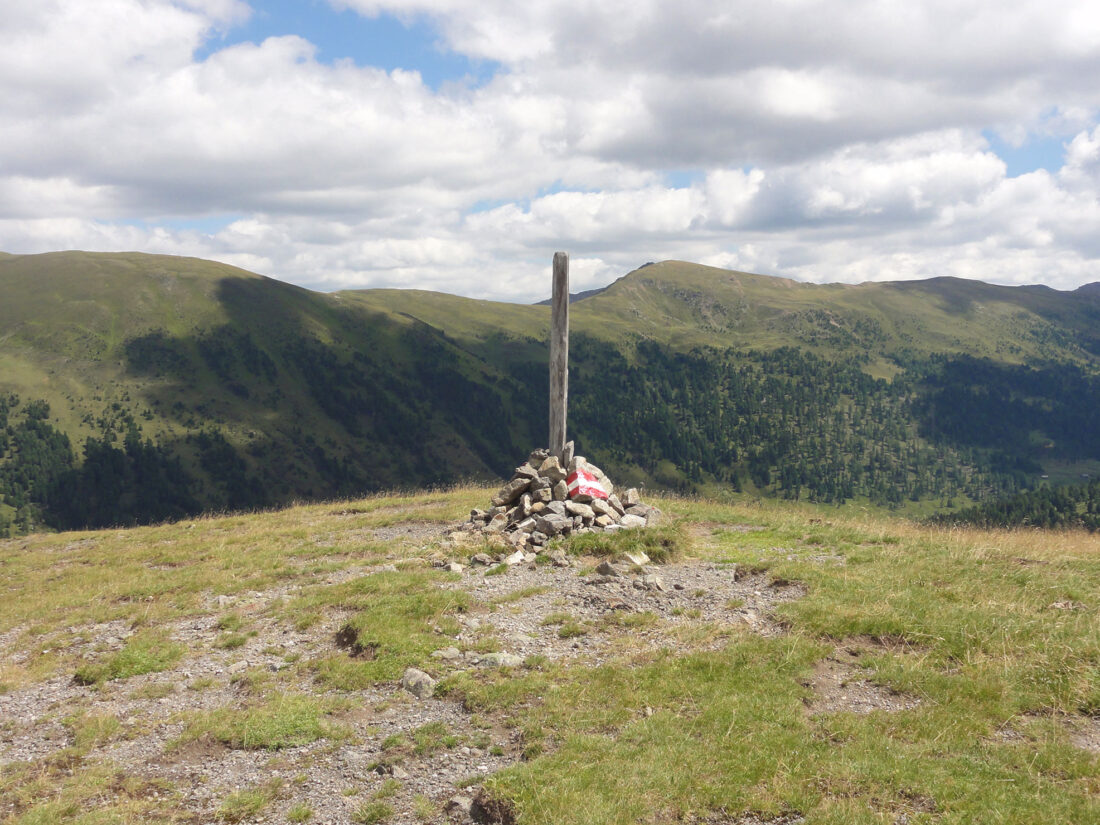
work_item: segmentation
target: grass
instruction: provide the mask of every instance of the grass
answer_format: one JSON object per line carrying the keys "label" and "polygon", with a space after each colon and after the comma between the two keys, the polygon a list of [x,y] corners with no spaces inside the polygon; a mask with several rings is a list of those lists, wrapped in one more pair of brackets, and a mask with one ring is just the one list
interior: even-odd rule
{"label": "grass", "polygon": [[288,808],[286,815],[287,821],[296,825],[308,822],[313,816],[313,810],[307,803],[295,803]]}
{"label": "grass", "polygon": [[132,676],[163,671],[174,665],[182,658],[184,651],[182,645],[171,641],[163,631],[149,630],[135,635],[129,639],[121,650],[103,660],[86,664],[77,668],[74,674],[74,681],[82,686],[94,685],[109,680],[124,679]]}
{"label": "grass", "polygon": [[[464,744],[521,754],[521,760],[480,782],[525,825],[730,820],[752,811],[760,820],[796,813],[808,823],[1100,822],[1100,756],[1073,744],[1070,728],[1100,713],[1100,537],[1068,532],[936,530],[852,510],[668,498],[658,501],[670,522],[648,540],[678,560],[698,559],[739,576],[752,570],[770,581],[799,582],[805,594],[773,609],[788,632],[763,638],[738,623],[664,625],[655,613],[629,613],[588,624],[590,634],[613,624],[627,642],[633,630],[665,644],[618,645],[593,666],[543,659],[506,675],[492,668],[442,673],[436,696],[461,702],[478,737],[465,740],[456,727],[430,722],[381,742],[386,760],[423,760]],[[30,537],[20,554],[0,542],[11,597],[0,602],[0,616],[28,661],[2,673],[10,691],[80,667],[97,690],[55,717],[64,723],[68,745],[44,760],[0,766],[0,794],[12,823],[171,822],[179,798],[141,778],[118,779],[118,770],[95,753],[130,734],[120,719],[93,706],[100,692],[154,698],[160,691],[112,684],[137,673],[186,668],[186,650],[172,648],[170,621],[205,614],[225,634],[243,634],[261,609],[290,628],[306,613],[324,622],[337,610],[348,627],[348,646],[305,658],[294,668],[306,682],[291,686],[264,672],[242,681],[229,706],[185,716],[180,744],[206,740],[284,760],[292,747],[339,748],[351,735],[342,712],[355,704],[360,686],[396,682],[405,666],[441,667],[430,651],[455,643],[458,613],[491,609],[445,587],[455,578],[419,565],[326,584],[308,574],[315,539],[330,547],[339,521],[330,507],[202,521],[200,531],[171,526],[96,534]],[[809,713],[814,669],[838,647],[858,649],[852,665],[858,678],[916,701],[907,711]],[[121,649],[84,661],[73,648],[85,622],[109,618],[138,628]],[[220,820],[265,818],[285,789],[260,782],[221,797]],[[397,819],[393,781],[354,801],[353,822]],[[91,568],[110,555],[117,563],[103,603],[81,604],[92,590],[69,569]],[[174,568],[175,584],[151,577],[148,560],[172,544],[183,541],[193,557]],[[261,581],[297,584],[296,594],[270,609],[247,603]],[[639,548],[614,541],[571,540],[570,553],[607,556]],[[590,620],[565,604],[543,622],[561,634]],[[448,499],[458,521],[482,492]],[[239,594],[232,614],[209,607],[219,593]],[[369,547],[350,565],[386,559],[386,548]],[[428,822],[440,812],[422,799],[412,814]],[[36,575],[58,602],[52,611],[34,588]],[[309,821],[314,813],[300,802],[289,822]],[[357,518],[369,519],[383,500],[368,499]],[[214,684],[202,677],[178,682],[199,691]],[[429,498],[395,497],[397,511]],[[688,633],[706,633],[705,648],[686,641]],[[123,593],[144,593],[139,600],[111,601]],[[229,561],[251,557],[263,570]]]}
{"label": "grass", "polygon": [[230,794],[222,803],[215,815],[218,821],[236,823],[255,817],[276,799],[283,784],[280,780],[274,779],[259,786],[243,789]]}
{"label": "grass", "polygon": [[384,822],[394,815],[394,808],[387,802],[379,800],[374,800],[363,803],[351,814],[351,821],[357,825],[373,825]]}
{"label": "grass", "polygon": [[654,563],[665,564],[689,553],[691,545],[690,537],[680,524],[668,524],[642,530],[624,530],[611,533],[594,532],[571,537],[568,541],[568,552],[577,555],[604,557],[615,557],[627,553],[645,553]]}
{"label": "grass", "polygon": [[242,710],[228,707],[194,715],[189,721],[180,742],[194,741],[205,736],[233,748],[274,750],[307,744],[325,738],[343,738],[347,733],[327,718],[329,712],[324,702],[311,696],[282,693]]}

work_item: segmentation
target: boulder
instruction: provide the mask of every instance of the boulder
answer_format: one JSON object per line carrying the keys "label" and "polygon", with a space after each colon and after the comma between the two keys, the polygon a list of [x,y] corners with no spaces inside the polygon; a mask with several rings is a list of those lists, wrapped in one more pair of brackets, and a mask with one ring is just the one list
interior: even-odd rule
{"label": "boulder", "polygon": [[624,515],[620,522],[621,527],[625,529],[632,529],[641,528],[646,526],[646,519],[642,517],[634,515]]}
{"label": "boulder", "polygon": [[571,515],[590,519],[595,518],[594,508],[586,504],[574,501],[568,501],[564,503],[565,511]]}
{"label": "boulder", "polygon": [[574,441],[570,440],[565,444],[561,458],[561,467],[568,467],[572,460],[574,455],[575,449]]}
{"label": "boulder", "polygon": [[546,509],[549,513],[564,516],[567,514],[567,506],[565,502],[561,501],[554,501],[547,504]]}
{"label": "boulder", "polygon": [[627,508],[640,504],[641,500],[638,490],[635,488],[629,488],[623,492],[621,498],[623,506]]}
{"label": "boulder", "polygon": [[433,695],[436,683],[432,677],[423,671],[413,668],[408,668],[402,677],[401,684],[402,688],[413,695],[422,700],[429,698]]}
{"label": "boulder", "polygon": [[514,478],[502,487],[495,497],[491,500],[494,506],[502,506],[509,505],[519,497],[521,493],[528,489],[532,482],[532,479],[522,478]]}
{"label": "boulder", "polygon": [[544,534],[549,537],[556,536],[572,528],[572,520],[564,516],[551,513],[539,517],[537,523],[537,531]]}
{"label": "boulder", "polygon": [[600,575],[617,577],[625,575],[628,572],[621,565],[617,565],[608,560],[603,560],[597,567],[595,572]]}
{"label": "boulder", "polygon": [[514,472],[513,478],[524,478],[532,480],[538,477],[539,473],[532,465],[526,463],[516,468]]}
{"label": "boulder", "polygon": [[549,480],[551,484],[566,480],[567,474],[561,465],[560,459],[555,456],[551,456],[544,461],[542,465],[538,468],[538,475]]}

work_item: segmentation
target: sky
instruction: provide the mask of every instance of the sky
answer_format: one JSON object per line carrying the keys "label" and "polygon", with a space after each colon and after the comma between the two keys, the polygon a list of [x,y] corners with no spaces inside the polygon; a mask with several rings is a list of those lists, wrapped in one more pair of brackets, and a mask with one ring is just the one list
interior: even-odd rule
{"label": "sky", "polygon": [[1100,7],[1094,0],[628,0],[3,0],[0,17],[0,250],[15,254],[69,249],[154,252],[212,258],[318,291],[399,286],[523,303],[548,297],[553,252],[570,252],[572,290],[597,288],[649,261],[676,259],[818,283],[956,276],[1012,285],[1040,283],[1064,290],[1100,280]]}

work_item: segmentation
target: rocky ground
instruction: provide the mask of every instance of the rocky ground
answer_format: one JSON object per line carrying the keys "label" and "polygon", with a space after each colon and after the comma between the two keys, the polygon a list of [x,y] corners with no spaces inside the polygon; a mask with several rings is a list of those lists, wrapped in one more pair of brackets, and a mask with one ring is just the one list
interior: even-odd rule
{"label": "rocky ground", "polygon": [[[141,779],[138,788],[120,781],[106,794],[161,794],[182,822],[216,822],[231,819],[223,804],[235,792],[267,787],[271,800],[244,821],[335,823],[370,821],[370,804],[383,803],[393,809],[386,821],[396,823],[470,821],[470,805],[483,778],[521,759],[522,744],[515,731],[465,710],[456,700],[418,697],[398,683],[329,696],[342,707],[335,717],[346,735],[276,751],[232,749],[208,737],[178,743],[187,713],[239,707],[248,700],[251,683],[265,674],[279,675],[288,691],[317,692],[307,668],[294,666],[333,652],[347,615],[335,610],[304,631],[286,623],[272,607],[294,593],[293,586],[234,598],[210,594],[211,615],[172,624],[169,633],[189,651],[173,670],[82,687],[68,673],[0,696],[0,765],[47,759],[75,743],[72,717],[117,719],[117,730],[89,750],[85,764],[113,764],[122,776]],[[656,567],[626,567],[607,575],[595,572],[596,560],[580,559],[561,566],[520,562],[501,574],[486,575],[488,567],[464,566],[460,579],[444,586],[463,589],[492,609],[463,615],[461,632],[435,655],[437,676],[463,669],[516,666],[539,658],[590,667],[638,646],[698,649],[723,645],[733,633],[781,634],[787,631],[772,613],[777,604],[803,596],[803,586],[723,564],[692,560]],[[890,711],[913,707],[917,698],[892,694],[860,678],[859,654],[882,642],[856,640],[837,649],[813,674],[807,713]],[[426,565],[438,550],[439,525],[400,525],[379,530],[377,537],[402,542]],[[132,630],[118,623],[79,628],[78,653],[119,649]],[[251,634],[238,646],[226,649],[216,616],[230,610],[245,618]],[[330,583],[370,574],[381,567],[351,567],[329,575]],[[500,642],[490,654],[463,653],[488,636]],[[1082,747],[1097,749],[1096,726],[1078,732]],[[0,820],[15,812],[13,803],[0,802]],[[0,639],[0,657],[11,657],[4,639]],[[841,559],[823,554],[822,564],[840,563]],[[615,620],[628,614],[645,619],[629,622]]]}

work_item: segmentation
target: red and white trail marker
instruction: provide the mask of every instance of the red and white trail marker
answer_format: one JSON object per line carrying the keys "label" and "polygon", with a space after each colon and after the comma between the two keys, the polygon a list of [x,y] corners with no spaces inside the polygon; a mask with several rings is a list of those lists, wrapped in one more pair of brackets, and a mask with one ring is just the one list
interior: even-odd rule
{"label": "red and white trail marker", "polygon": [[585,502],[595,499],[607,499],[609,494],[600,483],[596,475],[585,470],[578,468],[566,478],[569,499]]}

